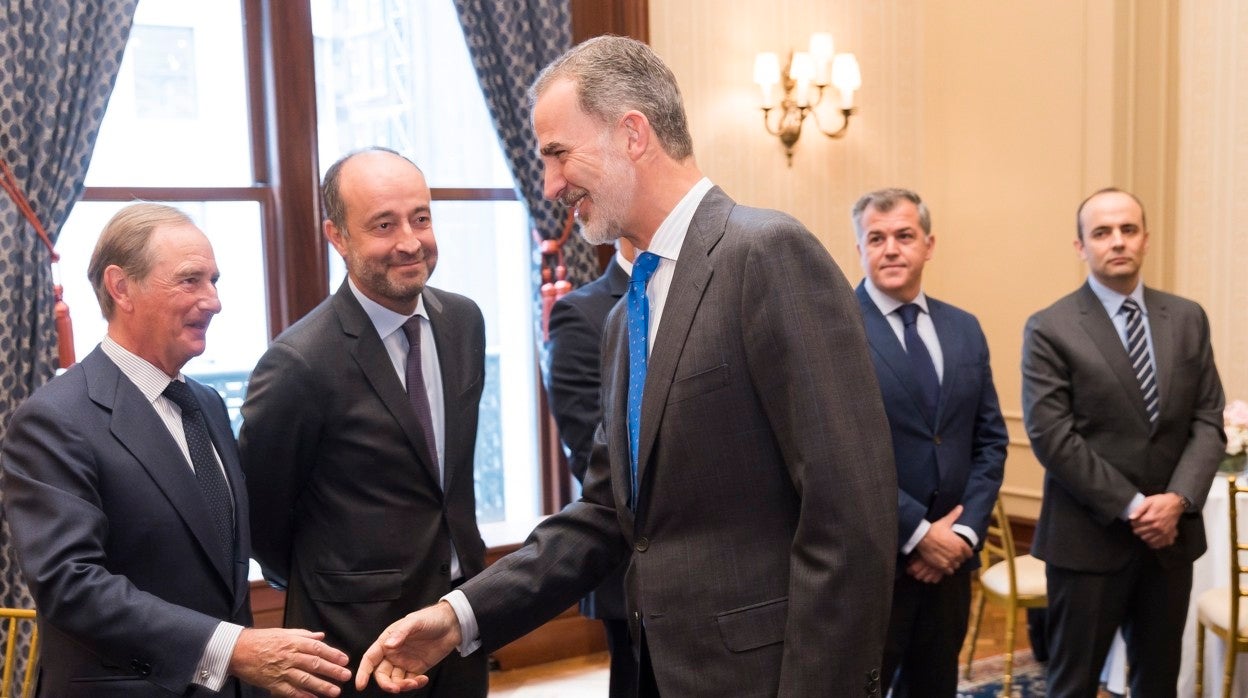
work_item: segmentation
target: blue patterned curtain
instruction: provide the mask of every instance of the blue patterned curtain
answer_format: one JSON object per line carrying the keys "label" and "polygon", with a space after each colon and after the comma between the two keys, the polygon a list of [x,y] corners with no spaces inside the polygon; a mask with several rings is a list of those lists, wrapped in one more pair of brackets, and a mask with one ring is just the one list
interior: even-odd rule
{"label": "blue patterned curtain", "polygon": [[[0,16],[0,155],[9,165],[19,186],[54,241],[82,190],[89,160],[119,68],[137,0],[7,0]],[[5,319],[0,325],[0,439],[16,406],[53,375],[57,362],[49,257],[44,245],[8,196],[0,192],[0,311]],[[17,569],[6,520],[0,532],[0,606],[31,607],[32,601]]]}
{"label": "blue patterned curtain", "polygon": [[[530,122],[527,90],[541,69],[571,47],[571,24],[567,0],[455,0],[456,8],[484,95],[522,200],[527,204],[533,226],[541,239],[559,238],[568,213],[563,206],[542,199],[542,167]],[[563,247],[569,281],[578,286],[597,277],[598,269],[595,249],[574,232]],[[535,260],[539,252],[535,243]]]}

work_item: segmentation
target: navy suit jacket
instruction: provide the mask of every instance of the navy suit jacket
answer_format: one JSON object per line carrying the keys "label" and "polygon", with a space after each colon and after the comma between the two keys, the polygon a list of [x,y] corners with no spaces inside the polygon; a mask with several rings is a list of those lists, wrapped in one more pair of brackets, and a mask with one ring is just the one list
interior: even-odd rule
{"label": "navy suit jacket", "polygon": [[[247,577],[249,552],[248,499],[234,439],[224,405],[216,391],[187,379],[202,411],[234,496],[236,542],[232,567],[227,569],[211,515],[186,458],[147,399],[99,347],[81,362],[34,393],[14,414],[3,445],[4,502],[21,566],[36,603],[40,629],[40,696],[120,696],[217,695],[190,683],[209,638],[221,620],[251,625]],[[221,694],[252,695],[252,689],[230,678]]]}
{"label": "navy suit jacket", "polygon": [[[628,289],[629,275],[614,258],[599,278],[570,293],[555,303],[550,313],[546,382],[552,414],[556,422],[572,474],[583,484],[588,467],[596,431],[601,421],[601,343],[607,315]],[[581,612],[588,617],[600,619],[624,619],[626,615],[623,586],[624,567],[620,566],[595,591],[580,601]]]}
{"label": "navy suit jacket", "polygon": [[[855,290],[862,308],[868,341],[890,426],[898,476],[898,546],[908,541],[922,520],[936,521],[960,504],[965,508],[957,522],[973,530],[982,544],[1003,477],[1008,438],[991,373],[987,342],[975,316],[928,296],[928,309],[940,343],[944,366],[937,412],[934,417],[926,415],[907,354],[889,323],[861,283]],[[972,556],[963,566],[971,570],[978,565],[978,556]],[[898,565],[897,574],[905,574],[904,565]]]}

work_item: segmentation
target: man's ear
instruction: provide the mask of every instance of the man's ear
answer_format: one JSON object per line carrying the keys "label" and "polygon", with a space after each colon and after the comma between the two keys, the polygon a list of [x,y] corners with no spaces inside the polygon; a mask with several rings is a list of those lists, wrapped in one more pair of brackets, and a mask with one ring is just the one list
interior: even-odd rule
{"label": "man's ear", "polygon": [[625,113],[620,122],[628,138],[627,149],[630,158],[636,160],[648,150],[652,134],[651,128],[647,118],[640,112],[634,110]]}
{"label": "man's ear", "polygon": [[109,265],[104,271],[103,278],[105,289],[112,299],[116,308],[128,311],[133,310],[133,301],[130,295],[133,293],[136,282],[132,279],[117,265]]}
{"label": "man's ear", "polygon": [[323,232],[326,238],[340,255],[345,258],[346,254],[346,243],[344,231],[340,231],[330,218],[323,221]]}

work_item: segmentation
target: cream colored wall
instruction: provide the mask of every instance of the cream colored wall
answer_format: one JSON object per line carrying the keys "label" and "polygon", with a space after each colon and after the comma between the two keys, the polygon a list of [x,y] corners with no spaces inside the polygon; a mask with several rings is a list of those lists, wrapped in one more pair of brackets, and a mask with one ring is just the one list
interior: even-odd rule
{"label": "cream colored wall", "polygon": [[[1209,308],[1227,395],[1244,395],[1248,370],[1232,364],[1248,344],[1248,331],[1240,330],[1248,287],[1237,282],[1244,237],[1233,229],[1248,203],[1235,197],[1248,175],[1248,88],[1235,79],[1248,59],[1248,16],[1231,0],[1196,3],[1077,0],[982,2],[978,0],[793,0],[780,4],[758,0],[649,0],[651,43],[675,71],[687,101],[698,160],[705,172],[742,203],[778,208],[796,215],[822,240],[854,283],[861,277],[847,210],[860,192],[896,184],[917,189],[931,205],[938,247],[924,280],[927,291],[977,314],[989,339],[996,382],[1012,438],[1004,492],[1012,511],[1033,517],[1038,511],[1043,471],[1030,452],[1021,422],[1019,359],[1025,317],[1081,284],[1085,270],[1071,246],[1075,206],[1088,192],[1112,184],[1136,191],[1148,206],[1152,243],[1145,274],[1150,284],[1193,297]],[[846,140],[830,141],[806,126],[789,169],[777,139],[764,133],[751,70],[755,52],[800,47],[814,30],[832,31],[840,49],[856,53],[865,81],[857,101],[860,110]]]}

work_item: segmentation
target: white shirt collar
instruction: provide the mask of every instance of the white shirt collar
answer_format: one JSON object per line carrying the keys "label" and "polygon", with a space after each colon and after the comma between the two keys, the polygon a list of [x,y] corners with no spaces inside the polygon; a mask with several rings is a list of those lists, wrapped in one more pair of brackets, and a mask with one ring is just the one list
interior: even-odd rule
{"label": "white shirt collar", "polygon": [[[411,316],[397,313],[377,303],[360,291],[352,279],[348,278],[349,287],[376,329],[380,337],[384,338],[398,330]],[[424,305],[423,293],[419,296],[415,312],[411,315],[418,315],[428,320],[430,319]]]}
{"label": "white shirt collar", "polygon": [[[887,295],[874,286],[871,279],[868,275],[864,280],[864,286],[867,293],[885,318],[905,304]],[[912,303],[919,306],[923,313],[929,314],[927,299],[925,293],[921,290]]]}
{"label": "white shirt collar", "polygon": [[[153,402],[160,396],[171,381],[170,376],[153,364],[123,347],[106,334],[100,345],[101,349],[118,367],[121,372],[136,386],[149,402]],[[175,380],[185,380],[180,372]]]}
{"label": "white shirt collar", "polygon": [[709,178],[703,177],[685,194],[660,225],[651,240],[647,251],[669,260],[676,261],[695,212],[705,196],[713,186]]}

